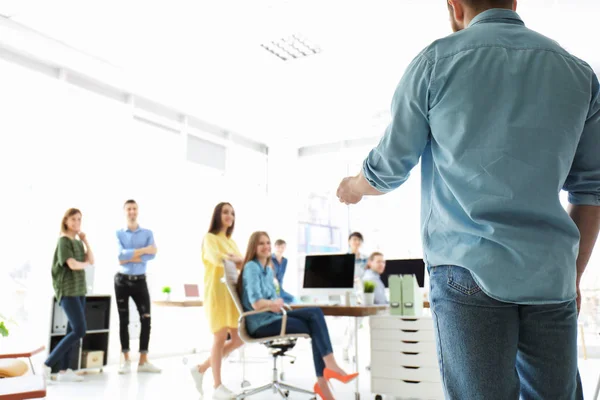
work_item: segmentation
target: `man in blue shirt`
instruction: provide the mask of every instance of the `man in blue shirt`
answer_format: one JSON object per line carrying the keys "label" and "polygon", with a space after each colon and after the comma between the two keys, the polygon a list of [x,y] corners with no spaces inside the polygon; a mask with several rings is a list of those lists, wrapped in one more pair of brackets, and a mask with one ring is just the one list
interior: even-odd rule
{"label": "man in blue shirt", "polygon": [[284,303],[288,304],[292,304],[297,302],[294,296],[284,290],[283,285],[283,281],[287,266],[288,259],[283,256],[286,249],[286,243],[283,239],[279,239],[275,241],[275,251],[272,257],[272,261],[276,278],[278,282],[279,288],[279,296],[283,299]]}
{"label": "man in blue shirt", "polygon": [[[517,2],[502,0],[448,0],[448,5],[454,34],[432,43],[411,62],[398,86],[392,101],[392,120],[378,146],[370,152],[359,175],[343,179],[337,193],[342,203],[355,204],[365,195],[389,193],[407,180],[411,169],[421,160],[422,174],[421,215],[424,252],[430,275],[430,299],[435,326],[441,376],[447,399],[582,399],[577,374],[577,323],[579,283],[593,249],[600,225],[600,85],[591,67],[562,49],[557,43],[527,28],[515,11]],[[566,213],[558,198],[561,188],[569,193],[570,208]]]}
{"label": "man in blue shirt", "polygon": [[140,316],[141,326],[139,350],[140,356],[137,372],[145,372],[158,373],[162,371],[147,360],[151,327],[150,298],[146,278],[147,262],[155,258],[157,250],[152,231],[140,227],[137,221],[138,215],[138,204],[133,200],[127,200],[124,205],[124,209],[127,220],[127,228],[117,231],[117,238],[119,250],[118,258],[120,263],[120,269],[115,278],[115,293],[120,323],[120,338],[124,360],[119,370],[119,374],[128,374],[131,370],[131,366],[129,354],[129,297],[133,299],[137,307]]}

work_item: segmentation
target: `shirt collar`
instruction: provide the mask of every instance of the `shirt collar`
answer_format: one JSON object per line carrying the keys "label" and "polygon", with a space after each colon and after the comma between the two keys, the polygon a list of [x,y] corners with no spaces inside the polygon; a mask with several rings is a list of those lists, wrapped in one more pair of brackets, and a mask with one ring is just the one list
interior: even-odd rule
{"label": "shirt collar", "polygon": [[138,223],[137,229],[133,230],[131,230],[127,227],[126,226],[125,231],[130,232],[137,232],[141,230],[141,227]]}
{"label": "shirt collar", "polygon": [[479,14],[474,18],[471,21],[468,26],[469,27],[481,23],[496,22],[500,22],[518,25],[525,25],[523,21],[518,14],[514,11],[507,9],[491,9],[483,12]]}

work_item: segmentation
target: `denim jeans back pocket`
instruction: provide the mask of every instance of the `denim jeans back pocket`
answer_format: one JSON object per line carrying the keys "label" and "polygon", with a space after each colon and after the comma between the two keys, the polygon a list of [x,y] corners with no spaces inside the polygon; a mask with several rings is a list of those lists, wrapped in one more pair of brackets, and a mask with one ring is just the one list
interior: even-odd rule
{"label": "denim jeans back pocket", "polygon": [[455,266],[449,266],[448,269],[447,281],[449,286],[463,294],[467,296],[470,296],[481,292],[481,289],[474,279],[470,271],[464,268]]}

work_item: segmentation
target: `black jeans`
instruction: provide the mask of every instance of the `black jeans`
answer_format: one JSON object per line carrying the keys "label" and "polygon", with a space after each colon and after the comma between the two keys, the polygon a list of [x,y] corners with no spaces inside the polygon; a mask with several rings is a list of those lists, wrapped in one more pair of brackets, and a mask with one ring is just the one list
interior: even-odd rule
{"label": "black jeans", "polygon": [[150,298],[145,276],[143,275],[134,276],[117,273],[114,278],[116,299],[120,322],[120,339],[123,354],[130,352],[129,341],[129,298],[131,297],[135,303],[140,317],[141,325],[139,352],[143,354],[148,352],[151,326],[150,307]]}

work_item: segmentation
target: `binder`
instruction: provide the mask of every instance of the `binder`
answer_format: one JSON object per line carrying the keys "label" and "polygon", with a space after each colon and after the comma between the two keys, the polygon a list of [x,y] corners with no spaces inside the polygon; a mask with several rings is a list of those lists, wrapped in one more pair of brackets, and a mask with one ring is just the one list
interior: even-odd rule
{"label": "binder", "polygon": [[402,277],[399,275],[390,275],[388,279],[388,285],[390,296],[390,315],[402,315]]}
{"label": "binder", "polygon": [[402,310],[401,312],[403,316],[421,316],[422,314],[423,303],[421,297],[417,279],[416,279],[415,275],[402,275],[401,283],[402,289],[401,291],[402,295]]}

